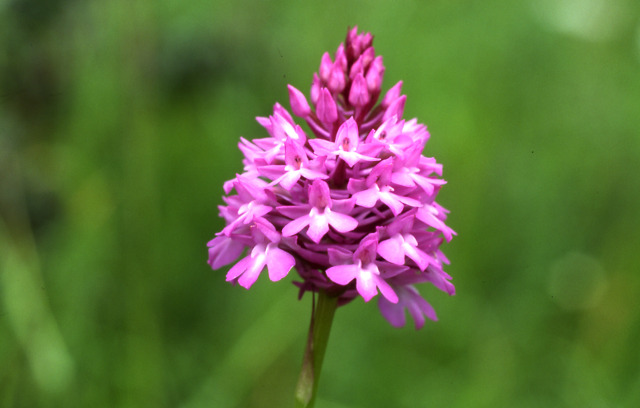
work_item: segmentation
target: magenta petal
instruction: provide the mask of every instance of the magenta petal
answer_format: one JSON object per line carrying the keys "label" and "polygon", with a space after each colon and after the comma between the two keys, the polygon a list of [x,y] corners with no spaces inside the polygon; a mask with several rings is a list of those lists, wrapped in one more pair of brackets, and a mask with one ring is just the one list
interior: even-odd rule
{"label": "magenta petal", "polygon": [[383,76],[385,69],[384,64],[383,66],[382,56],[377,56],[371,64],[366,76],[366,83],[368,88],[371,92],[375,92],[379,91],[382,83]]}
{"label": "magenta petal", "polygon": [[353,209],[355,205],[354,199],[348,198],[346,199],[333,200],[331,209],[333,210],[331,211],[336,211],[342,213],[350,213]]}
{"label": "magenta petal", "polygon": [[366,190],[367,188],[366,181],[362,179],[351,178],[348,182],[347,186],[347,190],[349,193],[354,194],[360,191]]}
{"label": "magenta petal", "polygon": [[258,168],[258,174],[271,180],[275,180],[281,177],[285,172],[285,166],[281,165],[263,165]]}
{"label": "magenta petal", "polygon": [[358,126],[355,120],[351,117],[340,126],[337,132],[336,137],[336,145],[341,148],[345,151],[355,151],[359,144],[359,137]]}
{"label": "magenta petal", "polygon": [[295,124],[294,123],[293,119],[287,110],[281,105],[277,102],[274,105],[274,110],[273,108],[274,115],[279,115],[285,119],[285,120],[291,124]]}
{"label": "magenta petal", "polygon": [[403,327],[406,323],[406,317],[404,312],[404,308],[401,304],[393,303],[389,302],[385,297],[380,297],[378,303],[379,309],[384,318],[392,325],[395,327]]}
{"label": "magenta petal", "polygon": [[320,214],[310,215],[309,226],[307,233],[310,238],[316,243],[319,243],[322,238],[329,230],[328,221],[324,213]]}
{"label": "magenta petal", "polygon": [[422,176],[418,174],[414,174],[412,177],[416,184],[418,185],[429,195],[433,194],[435,185],[442,185],[446,183],[443,180],[433,179]]}
{"label": "magenta petal", "polygon": [[242,274],[242,273],[246,271],[248,265],[251,260],[251,256],[250,255],[242,259],[231,268],[228,272],[226,276],[226,281],[231,281],[233,280]]}
{"label": "magenta petal", "polygon": [[304,177],[309,180],[322,179],[326,179],[330,177],[326,174],[316,171],[304,168],[300,169],[300,174]]}
{"label": "magenta petal", "polygon": [[363,265],[366,265],[365,269],[373,271],[373,273],[378,274],[379,273],[377,265],[374,262],[377,256],[376,254],[376,250],[378,243],[378,234],[377,232],[371,233],[362,239],[358,248],[354,253],[354,260],[359,259]]}
{"label": "magenta petal", "polygon": [[285,277],[293,267],[295,264],[295,258],[287,252],[279,248],[270,245],[267,254],[267,265],[269,277],[271,281],[277,281]]}
{"label": "magenta petal", "polygon": [[253,259],[253,262],[249,263],[248,268],[238,279],[239,284],[246,289],[248,289],[255,283],[263,269],[265,265],[263,257],[257,259]]}
{"label": "magenta petal", "polygon": [[282,237],[280,232],[276,230],[275,226],[266,219],[263,218],[256,220],[252,227],[252,233],[254,237],[254,240],[257,239],[260,241],[264,241],[261,239],[259,239],[261,235],[262,236],[272,243],[279,243]]}
{"label": "magenta petal", "polygon": [[266,254],[267,248],[263,245],[260,244],[255,246],[251,252],[249,262],[246,264],[247,268],[238,279],[238,283],[244,288],[249,289],[258,278],[266,263]]}
{"label": "magenta petal", "polygon": [[397,265],[403,265],[405,262],[405,255],[402,246],[403,241],[401,236],[398,234],[384,241],[380,242],[377,248],[377,253],[381,256],[387,261]]}
{"label": "magenta petal", "polygon": [[340,265],[331,267],[326,270],[326,274],[332,281],[341,285],[345,285],[352,281],[356,276],[360,269],[359,266],[351,264],[352,265]]}
{"label": "magenta petal", "polygon": [[370,97],[367,86],[367,82],[362,74],[357,74],[354,79],[351,86],[348,99],[350,104],[354,106],[362,106],[366,105],[370,101]]}
{"label": "magenta petal", "polygon": [[336,104],[333,98],[327,88],[323,88],[321,92],[317,107],[316,112],[318,119],[326,124],[331,124],[335,122],[338,117]]}
{"label": "magenta petal", "polygon": [[349,151],[345,151],[339,150],[338,154],[351,168],[360,161],[377,161],[381,159],[377,158],[366,156],[357,152]]}
{"label": "magenta petal", "polygon": [[217,269],[232,262],[240,256],[245,246],[238,242],[223,235],[215,238],[209,242],[209,258],[208,262],[212,269]]}
{"label": "magenta petal", "polygon": [[271,120],[267,117],[255,117],[256,121],[262,126],[270,133],[272,124],[271,125]]}
{"label": "magenta petal", "polygon": [[291,236],[297,233],[309,224],[311,216],[306,215],[293,220],[283,227],[282,231],[282,235],[286,237]]}
{"label": "magenta petal", "polygon": [[309,116],[311,110],[304,94],[297,89],[291,85],[288,85],[288,89],[289,93],[290,103],[293,113],[298,116],[303,118]]}
{"label": "magenta petal", "polygon": [[251,252],[251,258],[247,265],[247,270],[238,278],[238,282],[243,288],[248,289],[253,285],[264,268],[267,262],[267,248],[263,245],[256,245]]}
{"label": "magenta petal", "polygon": [[353,197],[357,205],[365,207],[370,208],[374,207],[379,197],[379,191],[374,188],[370,188],[370,189],[358,192],[353,195]]}
{"label": "magenta petal", "polygon": [[336,62],[333,66],[330,72],[328,81],[327,82],[327,86],[331,92],[336,93],[336,94],[342,92],[346,84],[344,71],[341,69],[340,65]]}
{"label": "magenta petal", "polygon": [[355,152],[338,150],[338,153],[339,157],[345,161],[349,166],[351,168],[360,161],[361,155]]}
{"label": "magenta petal", "polygon": [[264,157],[267,163],[271,164],[277,156],[281,153],[283,149],[281,144],[279,144],[274,147],[266,151]]}
{"label": "magenta petal", "polygon": [[358,292],[363,298],[367,302],[371,300],[377,293],[377,283],[375,279],[377,276],[371,272],[367,270],[361,269],[359,274],[356,278],[356,288]]}
{"label": "magenta petal", "polygon": [[332,265],[338,265],[347,264],[351,262],[353,258],[353,253],[346,250],[338,246],[336,247],[328,247],[327,251],[329,259],[329,263]]}
{"label": "magenta petal", "polygon": [[421,271],[424,271],[427,267],[432,259],[432,258],[428,256],[425,252],[418,248],[405,243],[404,249],[406,256],[413,260],[418,266]]}
{"label": "magenta petal", "polygon": [[355,75],[361,74],[364,72],[363,65],[363,59],[361,55],[351,66],[349,74],[349,78],[352,80],[357,76]]}
{"label": "magenta petal", "polygon": [[418,207],[422,206],[422,203],[418,200],[414,198],[397,195],[393,195],[401,202],[406,205],[408,205],[414,207]]}
{"label": "magenta petal", "polygon": [[273,208],[273,207],[268,206],[260,204],[257,204],[253,206],[252,212],[253,218],[261,217],[269,213]]}
{"label": "magenta petal", "polygon": [[394,215],[395,216],[399,215],[403,211],[404,205],[400,201],[394,194],[386,192],[380,192],[379,195],[380,200],[389,207]]}
{"label": "magenta petal", "polygon": [[320,155],[325,155],[334,150],[335,144],[326,140],[320,139],[309,139],[308,141],[312,148],[315,154]]}
{"label": "magenta petal", "polygon": [[330,189],[327,183],[319,179],[315,179],[311,185],[308,190],[309,204],[314,207],[321,210],[327,207],[331,208],[332,202],[330,195]]}
{"label": "magenta petal", "polygon": [[[275,122],[274,125],[274,130],[281,132],[276,135],[276,138],[281,141],[285,141],[287,137],[288,138],[298,141],[299,139],[303,144],[306,140],[306,136],[303,130],[290,119],[288,120],[280,114],[275,113],[273,117]],[[289,118],[290,118],[289,112],[284,111]]]}
{"label": "magenta petal", "polygon": [[299,169],[294,171],[290,171],[285,174],[277,180],[282,187],[289,191],[299,180],[303,173]]}
{"label": "magenta petal", "polygon": [[329,79],[333,65],[330,54],[326,51],[321,58],[321,63],[319,69],[320,77],[322,81],[327,82]]}
{"label": "magenta petal", "polygon": [[414,187],[416,184],[411,174],[406,172],[396,172],[398,173],[393,173],[391,177],[391,182],[395,184],[407,187]]}
{"label": "magenta petal", "polygon": [[383,116],[383,121],[388,119],[395,115],[399,118],[403,117],[402,116],[406,100],[406,95],[402,95],[402,96],[393,101],[389,106],[385,112]]}
{"label": "magenta petal", "polygon": [[310,89],[310,93],[311,101],[314,106],[316,106],[318,102],[322,85],[317,73],[314,73],[313,76],[312,84]]}
{"label": "magenta petal", "polygon": [[378,161],[381,159],[376,156],[384,149],[384,145],[380,143],[372,143],[370,144],[360,144],[358,148],[358,153],[361,154],[360,160],[369,161]]}
{"label": "magenta petal", "polygon": [[398,83],[388,90],[383,99],[381,103],[382,108],[387,108],[389,105],[400,97],[402,85],[402,81],[399,81]]}
{"label": "magenta petal", "polygon": [[442,232],[445,238],[449,241],[452,239],[452,235],[456,233],[450,228],[440,219],[434,214],[434,211],[438,212],[433,205],[427,204],[418,210],[416,214],[416,218],[428,225]]}
{"label": "magenta petal", "polygon": [[306,164],[308,161],[306,153],[304,148],[299,143],[302,141],[297,141],[288,137],[285,143],[285,162],[288,168],[296,169],[296,170],[300,169],[302,165]]}
{"label": "magenta petal", "polygon": [[276,209],[279,213],[291,219],[295,219],[309,215],[309,205],[298,205],[296,206],[278,206]]}
{"label": "magenta petal", "polygon": [[352,217],[345,214],[340,213],[332,211],[328,209],[325,212],[325,217],[327,218],[328,222],[333,228],[342,233],[349,232],[357,228],[358,224],[358,221]]}
{"label": "magenta petal", "polygon": [[430,266],[427,270],[425,274],[426,279],[430,282],[437,288],[446,293],[452,296],[455,295],[455,289],[454,285],[449,282],[444,275],[444,272],[433,266]]}
{"label": "magenta petal", "polygon": [[394,290],[391,287],[382,277],[378,276],[374,276],[376,284],[380,291],[383,296],[388,300],[393,303],[398,303],[398,297]]}
{"label": "magenta petal", "polygon": [[416,293],[413,298],[413,301],[407,304],[407,308],[413,319],[415,323],[415,328],[419,329],[424,326],[425,320],[425,316],[431,320],[436,321],[438,320],[434,308],[424,299],[420,295]]}

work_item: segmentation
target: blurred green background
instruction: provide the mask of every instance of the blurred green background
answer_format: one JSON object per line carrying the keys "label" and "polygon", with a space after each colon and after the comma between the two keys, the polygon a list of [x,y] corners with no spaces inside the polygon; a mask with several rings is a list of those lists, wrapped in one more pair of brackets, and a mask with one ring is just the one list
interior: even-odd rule
{"label": "blurred green background", "polygon": [[205,243],[223,227],[216,207],[221,203],[222,183],[241,170],[237,139],[266,136],[253,117],[268,115],[276,100],[288,107],[287,82],[306,92],[324,51],[334,52],[350,25],[374,33],[376,51],[385,57],[385,89],[402,79],[408,99],[405,114],[429,125],[432,136],[425,153],[444,164],[446,184],[438,201],[451,210],[449,223],[460,235],[444,247],[458,294],[451,298],[429,286],[422,289],[441,319],[421,330],[392,328],[380,315],[374,302],[355,301],[337,312],[320,386],[319,407],[640,407],[640,3],[630,0],[428,1],[248,1],[0,0],[0,407],[291,407],[308,325],[310,297],[298,302],[292,276],[274,285],[264,275],[250,291],[224,283],[224,271],[209,270]]}

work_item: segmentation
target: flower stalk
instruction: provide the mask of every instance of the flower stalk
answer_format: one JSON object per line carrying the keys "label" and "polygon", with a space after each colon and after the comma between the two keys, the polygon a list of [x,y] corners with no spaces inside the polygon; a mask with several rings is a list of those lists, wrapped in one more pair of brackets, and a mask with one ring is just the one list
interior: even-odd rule
{"label": "flower stalk", "polygon": [[311,408],[314,406],[323,360],[329,337],[335,311],[337,307],[338,297],[328,295],[325,291],[318,291],[318,301],[312,304],[312,313],[307,342],[304,354],[302,367],[295,393],[296,408]]}

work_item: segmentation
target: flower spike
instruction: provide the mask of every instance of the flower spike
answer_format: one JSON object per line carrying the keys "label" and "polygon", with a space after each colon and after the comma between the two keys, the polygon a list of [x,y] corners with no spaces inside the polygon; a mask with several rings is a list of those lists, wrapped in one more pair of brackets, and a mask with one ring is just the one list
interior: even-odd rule
{"label": "flower spike", "polygon": [[385,70],[382,56],[376,55],[371,33],[360,33],[354,26],[332,56],[329,52],[322,54],[318,72],[313,74],[309,96],[290,84],[287,90],[292,113],[308,125],[309,135],[294,119],[289,111],[277,102],[270,114],[256,118],[268,136],[250,141],[242,137],[238,146],[244,156],[244,171],[224,184],[224,204],[219,207],[225,226],[208,244],[208,263],[214,270],[231,264],[225,279],[249,289],[266,269],[270,281],[278,281],[296,269],[301,297],[307,291],[331,295],[339,306],[361,297],[366,303],[378,295],[380,313],[394,326],[405,325],[407,310],[418,329],[428,320],[437,320],[435,311],[417,290],[418,285],[428,283],[451,296],[456,291],[444,268],[449,262],[439,247],[456,234],[446,223],[447,211],[436,202],[437,195],[446,182],[442,178],[442,166],[433,158],[424,156],[423,152],[430,135],[426,126],[413,119],[402,118],[407,98],[402,93],[402,80],[383,93],[382,87]]}

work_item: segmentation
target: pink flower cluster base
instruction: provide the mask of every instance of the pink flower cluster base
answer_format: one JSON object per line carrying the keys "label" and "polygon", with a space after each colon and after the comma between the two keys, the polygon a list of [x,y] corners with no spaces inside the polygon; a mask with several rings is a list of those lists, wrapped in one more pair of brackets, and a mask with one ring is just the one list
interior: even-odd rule
{"label": "pink flower cluster base", "polygon": [[406,121],[402,118],[406,96],[401,94],[402,82],[397,83],[379,100],[384,70],[382,56],[375,56],[371,33],[361,34],[352,28],[332,59],[328,52],[323,55],[318,73],[314,74],[309,103],[303,93],[292,86],[288,86],[292,113],[307,123],[313,138],[298,125],[287,110],[276,102],[271,116],[256,118],[270,136],[250,141],[242,138],[239,147],[244,155],[244,172],[224,184],[226,205],[220,206],[220,215],[226,220],[226,226],[209,244],[209,264],[214,269],[233,263],[225,279],[249,289],[265,269],[271,281],[279,281],[295,267],[302,281],[297,283],[301,292],[323,290],[338,297],[341,305],[360,295],[367,302],[380,292],[379,307],[383,316],[394,326],[404,326],[406,308],[419,328],[424,325],[425,317],[436,320],[434,309],[421,296],[414,285],[426,281],[452,296],[455,290],[442,266],[447,260],[439,248],[445,238],[448,242],[455,233],[445,224],[446,210],[434,201],[443,183],[442,166],[422,153],[429,136],[427,128],[413,119]]}

